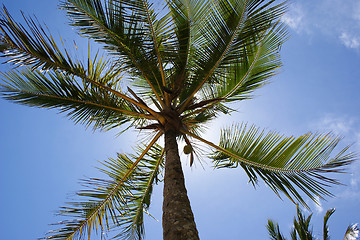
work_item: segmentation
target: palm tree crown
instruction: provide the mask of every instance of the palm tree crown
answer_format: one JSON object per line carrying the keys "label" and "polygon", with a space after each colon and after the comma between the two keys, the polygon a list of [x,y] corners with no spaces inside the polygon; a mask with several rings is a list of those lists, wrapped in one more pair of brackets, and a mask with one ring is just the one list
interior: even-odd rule
{"label": "palm tree crown", "polygon": [[[110,179],[85,179],[86,189],[78,193],[79,199],[62,208],[59,212],[70,219],[60,223],[59,229],[51,232],[46,238],[53,239],[82,239],[91,235],[91,231],[99,228],[105,230],[116,227],[121,229],[116,237],[123,239],[141,239],[144,233],[143,214],[149,207],[153,186],[164,171],[164,213],[163,217],[164,239],[199,239],[184,183],[177,143],[180,139],[186,143],[185,152],[190,155],[190,166],[200,152],[196,149],[199,142],[210,146],[214,151],[209,154],[215,168],[242,167],[254,187],[261,178],[278,196],[282,193],[293,201],[306,205],[301,192],[314,200],[332,194],[325,188],[339,182],[323,174],[330,172],[339,172],[354,159],[354,155],[348,152],[348,147],[333,153],[340,140],[337,136],[308,133],[299,137],[286,137],[276,132],[266,132],[254,126],[238,123],[222,130],[219,144],[212,143],[202,136],[202,131],[207,122],[222,114],[228,114],[234,111],[229,105],[250,98],[253,91],[267,83],[281,65],[279,51],[287,36],[286,27],[279,21],[286,8],[286,2],[277,3],[273,0],[166,0],[158,13],[153,0],[63,0],[59,6],[67,12],[71,24],[82,36],[92,39],[106,50],[103,58],[99,54],[83,63],[70,55],[70,50],[56,43],[53,37],[35,19],[24,17],[25,25],[16,22],[4,7],[0,19],[0,49],[7,62],[19,67],[2,75],[1,92],[3,98],[26,105],[59,110],[77,123],[104,130],[122,127],[122,132],[131,126],[149,135],[149,142],[138,147],[133,155],[118,154],[117,158],[105,161],[103,170]],[[165,145],[158,143],[161,136],[165,137]]]}
{"label": "palm tree crown", "polygon": [[[298,205],[297,207],[297,215],[293,221],[293,227],[290,234],[292,240],[309,240],[318,239],[313,232],[312,228],[310,224],[312,216],[312,214],[306,217],[302,212]],[[271,240],[287,240],[280,232],[279,225],[271,220],[268,220],[267,229]],[[343,240],[355,240],[359,239],[359,230],[357,224],[350,224],[347,229],[344,236]],[[327,210],[324,216],[323,227],[323,240],[330,240],[329,234],[329,230],[328,221],[331,215],[335,212],[334,208]]]}

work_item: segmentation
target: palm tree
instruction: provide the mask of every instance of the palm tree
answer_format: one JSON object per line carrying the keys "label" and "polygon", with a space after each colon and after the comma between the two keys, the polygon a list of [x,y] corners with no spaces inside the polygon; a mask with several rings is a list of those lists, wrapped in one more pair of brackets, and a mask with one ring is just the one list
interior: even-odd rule
{"label": "palm tree", "polygon": [[[307,217],[303,214],[298,205],[297,207],[297,216],[293,222],[294,226],[290,234],[292,240],[309,240],[318,239],[314,235],[311,228],[310,223],[312,217],[312,213]],[[285,240],[286,238],[280,233],[279,225],[271,220],[268,220],[267,229],[271,240]],[[359,230],[356,224],[350,224],[347,229],[344,236],[344,240],[354,240],[359,239]],[[335,209],[329,209],[324,216],[323,231],[323,240],[330,240],[329,233],[329,228],[327,223],[330,217],[335,211]]]}
{"label": "palm tree", "polygon": [[[333,153],[340,140],[331,134],[318,134],[308,133],[298,137],[286,137],[276,132],[266,132],[254,126],[238,123],[222,130],[219,144],[208,141],[202,135],[206,123],[222,114],[229,115],[233,110],[230,105],[250,98],[253,91],[265,85],[281,65],[279,51],[287,36],[286,27],[279,21],[286,8],[286,2],[275,3],[275,0],[166,0],[158,13],[153,0],[63,0],[60,7],[67,12],[71,24],[83,36],[93,40],[106,50],[103,56],[99,53],[92,57],[90,52],[85,63],[71,56],[71,51],[63,45],[57,45],[52,35],[34,19],[25,17],[25,25],[16,22],[4,7],[0,21],[0,38],[2,55],[7,58],[7,63],[14,64],[19,67],[2,75],[1,93],[4,98],[17,103],[43,108],[57,109],[76,122],[102,130],[135,128],[147,135],[147,144],[140,144],[133,155],[118,154],[117,158],[106,161],[102,170],[109,179],[85,179],[86,189],[78,193],[79,199],[63,207],[59,212],[70,219],[63,221],[58,229],[51,232],[46,239],[83,239],[99,227],[103,232],[115,227],[120,229],[116,237],[127,239],[141,239],[144,233],[143,214],[149,207],[153,187],[164,171],[163,230],[163,239],[199,239],[193,215],[185,186],[178,148],[179,141],[185,142],[184,153],[189,154],[190,166],[202,153],[198,145],[204,144],[214,150],[208,154],[216,169],[242,167],[254,187],[261,178],[278,196],[282,193],[294,202],[306,205],[301,192],[313,200],[331,195],[327,187],[340,182],[324,174],[339,171],[355,159],[347,147]],[[158,143],[164,136],[164,144]]]}

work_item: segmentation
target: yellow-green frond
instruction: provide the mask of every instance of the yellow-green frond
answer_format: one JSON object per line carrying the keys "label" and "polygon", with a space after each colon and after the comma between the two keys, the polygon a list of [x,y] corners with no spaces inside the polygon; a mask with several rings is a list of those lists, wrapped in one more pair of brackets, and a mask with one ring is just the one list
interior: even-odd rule
{"label": "yellow-green frond", "polygon": [[109,159],[100,170],[107,175],[107,179],[102,179],[94,178],[83,180],[82,182],[86,189],[77,193],[79,200],[68,203],[66,207],[61,208],[59,212],[66,220],[58,223],[59,229],[50,231],[45,239],[86,239],[90,237],[92,230],[96,232],[100,229],[107,231],[114,229],[120,230],[116,238],[125,239],[143,239],[144,231],[144,222],[143,215],[149,208],[153,186],[158,180],[159,175],[163,168],[164,162],[164,154],[163,150],[160,146],[155,144],[149,149],[145,147],[139,147],[136,155],[132,155],[118,154],[117,159]]}
{"label": "yellow-green frond", "polygon": [[355,159],[355,155],[348,151],[349,146],[339,150],[336,148],[339,144],[340,138],[330,134],[316,134],[308,133],[299,137],[286,137],[276,132],[266,132],[253,126],[247,127],[245,124],[233,126],[222,130],[220,142],[216,152],[211,156],[214,162],[216,168],[224,168],[228,167],[232,168],[241,167],[247,174],[251,183],[255,186],[260,178],[277,194],[281,192],[294,201],[298,201],[306,206],[306,204],[300,192],[304,193],[316,202],[316,195],[321,197],[332,194],[326,190],[328,186],[339,183],[336,179],[325,175],[329,173],[338,173],[344,171],[344,167],[351,163]]}

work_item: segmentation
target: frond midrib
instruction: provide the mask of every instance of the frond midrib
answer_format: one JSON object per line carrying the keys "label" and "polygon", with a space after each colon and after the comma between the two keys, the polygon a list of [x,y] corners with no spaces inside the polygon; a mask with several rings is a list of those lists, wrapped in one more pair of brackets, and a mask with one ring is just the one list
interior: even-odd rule
{"label": "frond midrib", "polygon": [[[146,191],[143,195],[140,202],[142,206],[144,204],[146,195],[149,193],[150,187],[153,182],[153,181],[155,178],[157,171],[159,168],[163,160],[163,156],[165,151],[163,150],[159,159],[155,167],[153,172],[149,178],[149,182],[148,180],[146,187]],[[140,208],[137,209],[137,210],[134,218],[137,219],[141,213],[140,210]]]}
{"label": "frond midrib", "polygon": [[[156,36],[151,18],[149,11],[148,4],[147,6],[147,1],[143,0],[142,1],[142,2],[146,11],[148,22],[150,28],[153,41],[153,45],[156,52],[157,57],[159,65],[162,81],[163,86],[166,86],[164,71],[162,64],[162,62],[159,50],[158,45],[156,38]],[[167,97],[167,94],[165,94],[165,97]]]}
{"label": "frond midrib", "polygon": [[90,14],[84,9],[77,5],[73,2],[70,0],[67,1],[71,1],[71,3],[79,9],[85,14],[89,16],[94,20],[95,20],[100,27],[106,32],[108,32],[115,41],[120,44],[120,45],[126,52],[130,58],[132,62],[140,71],[147,82],[151,88],[156,97],[161,105],[163,105],[163,103],[160,97],[154,87],[151,83],[144,71],[139,65],[132,54],[131,53],[128,49],[127,47],[119,38],[115,33],[101,23],[96,17],[91,14]]}
{"label": "frond midrib", "polygon": [[247,78],[250,73],[253,69],[253,68],[256,64],[259,56],[262,49],[263,43],[261,40],[265,39],[263,38],[259,41],[260,43],[258,47],[258,51],[257,51],[255,56],[251,65],[242,79],[234,86],[232,90],[223,97],[224,98],[226,99],[227,98],[234,93],[239,86],[243,83],[243,80]]}
{"label": "frond midrib", "polygon": [[1,86],[5,88],[13,90],[13,91],[41,97],[53,98],[54,99],[64,100],[70,102],[81,103],[86,105],[90,105],[99,107],[115,111],[136,117],[142,117],[140,118],[155,120],[155,119],[152,115],[148,115],[140,113],[133,112],[131,111],[113,107],[96,103],[87,101],[70,98],[65,98],[57,96],[45,94],[35,93],[36,92],[27,91],[20,89],[12,88],[12,87],[1,84],[0,85]]}
{"label": "frond midrib", "polygon": [[[244,8],[236,28],[232,34],[232,35],[223,52],[212,68],[210,70],[208,73],[200,83],[195,89],[188,97],[186,101],[184,103],[180,108],[180,112],[183,112],[186,108],[193,97],[198,91],[205,83],[207,80],[213,73],[218,66],[222,61],[226,55],[227,55],[228,51],[232,45],[235,38],[240,29],[242,24],[243,24],[243,19],[245,18],[246,14],[246,7],[244,7]],[[247,3],[247,1],[245,1],[245,6]]]}
{"label": "frond midrib", "polygon": [[307,168],[297,169],[284,167],[284,168],[269,166],[255,162],[252,161],[239,156],[230,151],[200,137],[188,131],[182,129],[182,133],[190,136],[200,141],[205,143],[210,146],[218,150],[231,157],[235,158],[239,160],[243,163],[250,166],[264,170],[278,173],[283,174],[293,174],[317,171],[326,166],[328,164],[319,165],[321,166]]}
{"label": "frond midrib", "polygon": [[67,240],[72,240],[74,235],[78,232],[80,231],[80,233],[85,225],[100,211],[111,198],[114,194],[116,190],[120,188],[124,181],[133,171],[137,165],[140,161],[161,136],[162,134],[160,131],[153,139],[142,153],[138,158],[133,164],[131,167],[122,178],[115,186],[112,190],[96,209],[85,219],[84,219],[82,224],[79,227],[75,228],[73,232],[67,238]]}
{"label": "frond midrib", "polygon": [[[60,69],[79,77],[99,87],[111,92],[116,95],[117,95],[121,98],[126,100],[147,111],[156,118],[158,119],[162,119],[160,115],[155,113],[153,110],[143,105],[121,93],[98,82],[86,76],[85,71],[82,71],[82,67],[81,65],[75,66],[73,64],[68,57],[67,61],[59,51],[58,53],[63,60],[66,60],[66,64],[62,64],[57,61],[52,61],[51,59],[42,57],[42,56],[37,54],[30,51],[27,51],[21,48],[19,48],[15,45],[11,43],[7,43],[11,45],[13,51],[17,51],[32,56],[41,61],[45,62],[45,63],[54,67],[54,69]],[[58,50],[58,49],[53,43],[52,46]],[[76,68],[71,68],[70,66],[74,66]]]}

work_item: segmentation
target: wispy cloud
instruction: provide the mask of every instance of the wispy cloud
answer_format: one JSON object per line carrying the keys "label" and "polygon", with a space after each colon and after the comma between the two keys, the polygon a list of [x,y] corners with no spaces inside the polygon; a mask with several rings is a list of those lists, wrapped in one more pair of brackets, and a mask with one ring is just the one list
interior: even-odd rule
{"label": "wispy cloud", "polygon": [[356,36],[352,36],[348,33],[347,32],[343,32],[339,37],[342,42],[347,48],[358,49],[359,49],[360,45],[360,37]]}
{"label": "wispy cloud", "polygon": [[300,33],[304,31],[305,30],[306,24],[304,24],[305,19],[305,12],[300,4],[294,3],[295,4],[291,4],[290,7],[289,11],[282,17],[282,19],[287,25],[298,33]]}
{"label": "wispy cloud", "polygon": [[315,208],[317,213],[320,214],[322,213],[324,209],[323,208],[322,204],[320,200],[320,197],[317,196],[316,199],[317,204],[315,204]]}
{"label": "wispy cloud", "polygon": [[306,204],[309,206],[313,206],[309,209],[302,206],[300,206],[302,212],[309,214],[314,213],[318,214],[322,214],[324,210],[324,209],[323,205],[319,196],[315,196],[315,201],[313,201],[309,199],[306,200]]}
{"label": "wispy cloud", "polygon": [[289,27],[299,34],[303,34],[304,33],[309,35],[316,34],[321,34],[336,39],[347,48],[354,49],[360,51],[360,2],[357,0],[349,0],[345,1],[341,0],[325,0],[306,2],[298,0],[291,5],[290,5],[288,13],[284,16],[283,20],[287,23]]}
{"label": "wispy cloud", "polygon": [[353,165],[352,163],[351,171],[350,184],[345,188],[343,192],[341,192],[338,194],[336,195],[340,198],[347,199],[351,199],[355,200],[360,198],[360,185],[359,187],[360,179],[360,173],[359,175],[360,169],[360,165],[358,161],[356,161]]}
{"label": "wispy cloud", "polygon": [[[339,136],[344,137],[343,142],[347,145],[352,145],[353,151],[360,153],[360,119],[354,117],[344,116],[336,116],[332,114],[326,114],[316,121],[310,124],[310,128],[317,131],[326,132],[331,132]],[[360,161],[358,164],[360,169]]]}
{"label": "wispy cloud", "polygon": [[352,18],[358,21],[357,24],[360,24],[360,2],[357,1],[354,5],[352,9]]}
{"label": "wispy cloud", "polygon": [[360,198],[360,190],[357,188],[355,189],[351,187],[348,187],[348,188],[336,195],[340,199],[350,199],[355,200]]}
{"label": "wispy cloud", "polygon": [[[344,145],[353,144],[351,151],[355,152],[360,153],[360,119],[352,118],[345,116],[335,116],[328,113],[310,126],[312,129],[316,129],[320,131],[330,131],[337,135],[344,136]],[[360,161],[355,161],[349,170],[350,174],[349,182],[347,188],[342,192],[336,195],[340,198],[352,199],[356,199],[360,197]]]}
{"label": "wispy cloud", "polygon": [[345,116],[337,116],[330,114],[326,114],[318,120],[313,123],[312,123],[310,127],[314,129],[314,128],[322,131],[330,131],[338,135],[347,135],[350,133],[355,136],[351,136],[351,138],[355,138],[358,136],[354,133],[357,133],[356,128],[355,128],[358,121],[354,118],[349,117]]}

